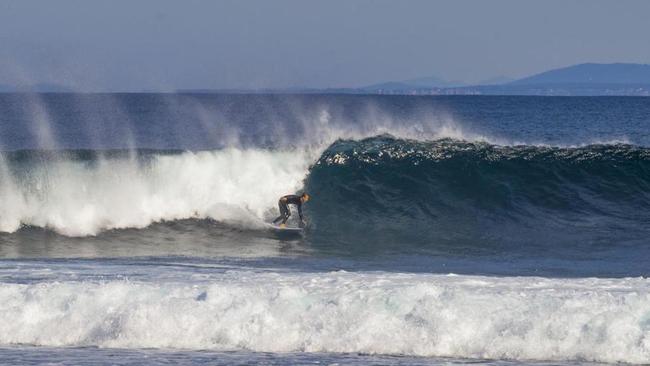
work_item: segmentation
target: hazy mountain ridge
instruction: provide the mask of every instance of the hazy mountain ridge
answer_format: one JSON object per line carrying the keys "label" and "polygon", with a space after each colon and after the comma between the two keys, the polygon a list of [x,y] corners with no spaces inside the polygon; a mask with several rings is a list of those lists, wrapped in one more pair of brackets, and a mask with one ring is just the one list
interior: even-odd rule
{"label": "hazy mountain ridge", "polygon": [[[607,64],[585,63],[546,71],[509,82],[472,85],[461,85],[449,87],[434,87],[426,88],[406,83],[385,83],[359,89],[359,90],[383,94],[448,95],[464,94],[507,95],[631,95],[650,96],[650,65],[644,64],[620,63]],[[373,88],[378,85],[385,86],[381,89]],[[392,88],[386,87],[391,85],[396,87]]]}
{"label": "hazy mountain ridge", "polygon": [[585,63],[557,69],[550,70],[514,81],[508,84],[515,85],[565,84],[650,84],[650,65],[642,64],[619,63],[607,64]]}
{"label": "hazy mountain ridge", "polygon": [[[391,81],[355,88],[296,88],[230,89],[176,89],[181,93],[263,93],[300,94],[304,93],[347,94],[431,95],[566,95],[570,96],[611,95],[650,96],[650,64],[618,63],[606,64],[584,63],[550,70],[515,80],[502,77],[493,78],[474,85],[467,85],[457,81],[448,81],[435,76],[411,79],[403,81]],[[0,83],[0,93],[46,93],[50,92],[59,93],[75,92],[74,89],[59,84],[40,83],[29,86],[14,86]]]}

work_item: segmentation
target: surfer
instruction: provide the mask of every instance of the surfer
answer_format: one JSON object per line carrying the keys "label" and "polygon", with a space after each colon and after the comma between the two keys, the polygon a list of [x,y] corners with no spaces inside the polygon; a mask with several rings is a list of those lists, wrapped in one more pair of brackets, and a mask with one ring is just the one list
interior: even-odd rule
{"label": "surfer", "polygon": [[280,216],[273,221],[274,224],[281,221],[280,227],[286,226],[286,222],[291,215],[290,210],[288,206],[290,204],[296,205],[297,207],[300,219],[300,226],[301,228],[305,226],[302,211],[302,204],[308,201],[311,197],[306,193],[302,193],[302,195],[286,195],[280,198],[278,204],[279,206]]}

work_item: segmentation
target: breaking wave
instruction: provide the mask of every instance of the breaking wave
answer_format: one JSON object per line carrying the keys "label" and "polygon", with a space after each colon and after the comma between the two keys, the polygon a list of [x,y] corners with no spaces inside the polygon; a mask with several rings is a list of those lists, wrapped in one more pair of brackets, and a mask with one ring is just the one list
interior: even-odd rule
{"label": "breaking wave", "polygon": [[265,212],[276,204],[278,196],[299,188],[308,168],[307,152],[270,152],[262,150],[227,149],[213,152],[152,153],[131,159],[120,154],[107,158],[98,158],[92,153],[50,157],[40,155],[26,157],[13,153],[15,163],[11,172],[3,175],[0,188],[0,230],[12,232],[25,225],[49,228],[65,235],[78,236],[96,234],[104,230],[124,228],[142,228],[158,221],[194,218],[210,218],[228,223],[251,226],[260,226]]}
{"label": "breaking wave", "polygon": [[314,243],[360,244],[408,243],[417,246],[465,245],[486,248],[495,246],[581,243],[588,245],[640,241],[647,237],[646,223],[650,218],[650,148],[621,144],[576,147],[506,146],[446,139],[422,142],[385,135],[361,140],[339,140],[323,151],[305,148],[282,151],[263,149],[228,149],[200,152],[141,151],[134,156],[122,151],[100,155],[96,152],[80,151],[57,154],[18,152],[5,154],[4,174],[0,178],[0,231],[13,232],[24,226],[45,227],[65,235],[93,235],[105,230],[124,228],[143,228],[155,222],[183,219],[211,219],[244,228],[256,228],[276,214],[277,197],[305,188],[314,198],[306,207],[310,223],[310,237]]}
{"label": "breaking wave", "polygon": [[647,279],[554,279],[506,277],[497,278],[469,276],[334,272],[324,273],[261,273],[242,271],[229,271],[216,280],[195,284],[116,281],[102,282],[66,282],[0,285],[0,343],[51,346],[93,346],[127,348],[166,348],[240,350],[267,352],[333,352],[530,360],[581,360],[607,362],[647,363],[650,358],[649,318],[650,288]]}

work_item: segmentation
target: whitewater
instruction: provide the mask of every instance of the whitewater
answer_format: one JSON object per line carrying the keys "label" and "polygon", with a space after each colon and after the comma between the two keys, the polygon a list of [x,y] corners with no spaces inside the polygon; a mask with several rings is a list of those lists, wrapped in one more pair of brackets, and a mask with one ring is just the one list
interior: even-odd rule
{"label": "whitewater", "polygon": [[270,273],[250,270],[218,269],[219,275],[205,274],[190,282],[177,278],[151,279],[147,281],[115,280],[93,281],[69,281],[27,284],[4,284],[0,289],[0,310],[6,316],[0,321],[3,331],[0,340],[3,344],[26,344],[55,347],[70,346],[94,346],[116,348],[161,348],[231,350],[242,349],[259,352],[312,352],[390,354],[496,359],[576,360],[641,363],[650,357],[648,331],[650,282],[642,278],[618,279],[594,279],[497,278],[474,276],[351,272],[299,273],[281,271]]}
{"label": "whitewater", "polygon": [[18,178],[7,174],[0,189],[0,199],[6,203],[0,212],[0,231],[14,232],[24,225],[46,227],[68,236],[95,235],[101,230],[136,227],[142,228],[156,221],[189,218],[211,218],[219,221],[261,226],[264,214],[277,203],[277,198],[285,193],[299,189],[309,164],[305,153],[295,151],[285,152],[271,152],[260,150],[241,150],[233,148],[219,151],[187,152],[176,155],[154,155],[146,162],[124,159],[100,160],[92,164],[64,159],[37,166]]}
{"label": "whitewater", "polygon": [[[0,323],[0,363],[129,364],[176,362],[188,364],[301,364],[317,362],[353,364],[409,364],[650,363],[650,284],[649,280],[650,164],[649,102],[643,98],[452,97],[177,95],[10,95],[0,96]],[[314,199],[304,206],[309,226],[301,237],[285,237],[266,230],[265,223],[277,216],[277,200],[283,194],[307,191]]]}

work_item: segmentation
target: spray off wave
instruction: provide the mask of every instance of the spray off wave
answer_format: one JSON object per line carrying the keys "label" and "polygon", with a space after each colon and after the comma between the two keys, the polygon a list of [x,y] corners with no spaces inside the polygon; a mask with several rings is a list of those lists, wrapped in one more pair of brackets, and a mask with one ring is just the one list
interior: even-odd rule
{"label": "spray off wave", "polygon": [[[300,120],[300,125],[280,128],[281,133],[273,136],[272,141],[264,141],[270,148],[243,147],[246,140],[245,133],[232,128],[225,129],[229,147],[211,151],[175,153],[146,153],[143,160],[138,150],[130,150],[129,155],[121,154],[116,158],[106,158],[101,151],[78,150],[58,152],[22,151],[0,154],[0,200],[7,203],[0,208],[0,231],[14,232],[24,226],[31,226],[47,228],[68,236],[94,235],[105,230],[128,228],[142,228],[154,222],[193,218],[207,218],[248,228],[260,227],[275,208],[278,197],[301,189],[310,167],[333,142],[340,139],[360,139],[385,133],[408,138],[430,139],[449,138],[465,138],[483,141],[485,137],[468,132],[447,120],[441,121],[434,120],[402,126],[392,119],[379,119],[367,124],[345,125],[333,123],[327,110],[321,110],[314,119]],[[47,146],[56,146],[51,140]]]}

